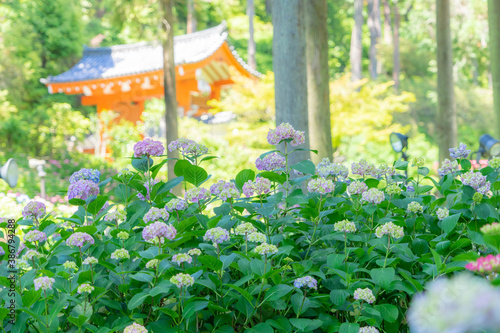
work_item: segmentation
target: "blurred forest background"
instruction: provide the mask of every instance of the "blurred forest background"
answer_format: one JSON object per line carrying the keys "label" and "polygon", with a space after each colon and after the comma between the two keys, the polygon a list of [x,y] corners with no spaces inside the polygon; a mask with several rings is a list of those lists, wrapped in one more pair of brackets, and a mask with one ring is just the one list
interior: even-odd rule
{"label": "blurred forest background", "polygon": [[[114,161],[110,162],[94,156],[79,153],[75,146],[97,127],[96,108],[82,106],[78,97],[61,94],[50,95],[39,79],[65,72],[81,58],[83,46],[105,46],[157,39],[160,27],[158,3],[153,0],[0,0],[0,164],[15,156],[23,171],[19,187],[31,197],[39,192],[37,174],[26,166],[28,157],[48,160],[47,193],[51,195],[59,194],[67,185],[63,180],[80,167],[98,167],[105,175],[114,173],[130,161],[123,157],[131,155],[131,147],[147,129],[156,127],[163,120],[164,106],[158,99],[147,102],[143,123],[133,124],[123,121],[112,129]],[[391,164],[398,157],[391,150],[388,137],[392,130],[410,135],[409,156],[424,156],[429,165],[438,160],[436,137],[437,84],[436,75],[436,0],[380,0],[380,37],[373,39],[373,0],[328,0],[328,71],[330,79],[332,138],[335,159],[349,163],[363,158],[371,162]],[[208,168],[214,175],[212,179],[231,179],[239,169],[252,166],[257,156],[270,147],[265,140],[267,130],[274,125],[273,30],[270,0],[254,0],[255,11],[254,30],[256,69],[264,75],[258,82],[236,77],[236,84],[223,94],[221,101],[212,101],[213,112],[230,111],[238,115],[237,120],[228,125],[224,135],[214,135],[213,127],[194,119],[180,119],[180,136],[197,140],[209,146],[213,154],[221,157]],[[451,31],[458,133],[458,140],[476,149],[480,134],[493,133],[493,109],[489,52],[487,0],[453,0],[451,8]],[[190,19],[190,29],[202,30],[227,21],[230,42],[246,61],[249,31],[246,0],[177,0],[174,5],[175,35],[186,34],[188,27],[188,9],[191,5],[195,14]],[[355,18],[361,23],[361,73],[353,72],[351,46]],[[352,81],[352,74],[362,78],[358,81]],[[7,190],[2,182],[0,190]]]}

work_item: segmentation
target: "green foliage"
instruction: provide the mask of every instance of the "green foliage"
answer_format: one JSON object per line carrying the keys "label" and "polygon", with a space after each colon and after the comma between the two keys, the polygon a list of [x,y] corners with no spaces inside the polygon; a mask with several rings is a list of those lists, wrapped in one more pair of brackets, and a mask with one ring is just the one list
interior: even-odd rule
{"label": "green foliage", "polygon": [[[397,174],[374,179],[368,174],[350,177],[383,192],[389,182],[403,189],[400,194],[383,193],[379,203],[369,203],[359,194],[348,194],[342,181],[333,177],[324,194],[303,191],[307,176],[279,186],[270,183],[269,193],[247,198],[236,196],[222,200],[215,194],[206,200],[190,202],[187,208],[171,211],[169,218],[158,218],[157,223],[166,223],[178,231],[170,237],[166,235],[162,243],[144,241],[144,235],[153,222],[144,215],[153,207],[162,209],[175,197],[170,191],[174,185],[190,179],[188,169],[194,167],[206,175],[205,166],[217,160],[195,164],[187,160],[180,160],[186,178],[173,179],[170,184],[161,181],[153,187],[147,200],[139,200],[136,195],[150,180],[154,169],[162,160],[141,171],[113,176],[113,181],[128,193],[124,202],[126,220],[117,222],[106,212],[99,213],[108,197],[100,195],[86,200],[72,199],[79,207],[77,212],[62,223],[49,214],[36,223],[30,220],[18,220],[24,226],[21,237],[31,230],[39,229],[46,233],[48,240],[37,244],[25,242],[27,248],[20,252],[21,259],[28,250],[37,250],[42,256],[28,261],[25,268],[19,269],[19,281],[15,287],[22,300],[14,327],[4,317],[2,326],[8,331],[23,331],[25,327],[39,327],[41,331],[73,331],[76,327],[83,332],[103,330],[122,330],[134,322],[146,326],[149,332],[235,331],[240,332],[309,332],[317,330],[332,332],[358,332],[360,327],[373,326],[384,332],[408,332],[406,313],[414,295],[422,291],[427,282],[462,271],[467,261],[476,259],[479,253],[498,251],[498,242],[492,238],[484,238],[479,230],[482,226],[498,220],[498,190],[473,203],[474,189],[463,185],[458,178],[465,170],[436,181],[426,177],[426,169],[421,167],[415,177],[405,178],[401,171],[411,168],[411,163],[396,162]],[[260,246],[239,230],[244,222],[246,228],[254,228],[265,235],[266,242],[277,248],[268,254],[259,253]],[[86,244],[80,249],[67,243],[74,231],[90,233],[94,244]],[[34,290],[34,280],[41,276],[51,277],[56,282],[45,292]],[[254,180],[254,170],[244,170],[234,177],[239,187],[247,180]],[[401,234],[379,235],[380,230],[388,222],[401,229]],[[177,286],[172,278],[180,273],[187,274],[195,283]],[[315,167],[307,160],[292,167],[302,172],[314,174]],[[175,256],[188,253],[192,248],[202,252],[185,262],[176,262]],[[489,167],[479,171],[492,182],[498,181],[499,172]],[[7,265],[0,267],[0,284],[9,288]],[[229,237],[206,240],[209,234],[215,235],[215,226],[228,233]],[[306,277],[318,281],[309,287],[299,285],[297,279]],[[436,215],[437,208],[447,208],[451,216],[440,220]],[[339,221],[353,222],[355,230],[341,231]],[[113,260],[112,253],[125,248],[130,256]],[[422,212],[408,212],[411,202],[422,204]],[[93,287],[91,293],[78,292],[78,288],[86,283]],[[359,296],[359,289],[368,288],[373,297]],[[91,255],[98,261],[91,265],[81,263]],[[63,263],[74,262],[78,269],[64,268]],[[435,184],[422,191],[424,180]],[[280,174],[287,180],[292,170],[288,169]],[[416,191],[407,191],[405,184],[411,184]],[[8,297],[4,296],[0,304],[5,307]],[[128,233],[128,237],[119,236],[121,231]],[[222,156],[228,162],[232,157]]]}

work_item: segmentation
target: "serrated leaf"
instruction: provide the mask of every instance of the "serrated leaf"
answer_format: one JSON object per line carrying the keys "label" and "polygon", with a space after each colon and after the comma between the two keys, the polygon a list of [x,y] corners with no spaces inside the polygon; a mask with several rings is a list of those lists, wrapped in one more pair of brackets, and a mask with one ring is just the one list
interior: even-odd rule
{"label": "serrated leaf", "polygon": [[196,186],[200,185],[208,178],[208,174],[203,168],[196,165],[190,165],[184,169],[184,179],[188,182]]}
{"label": "serrated leaf", "polygon": [[303,174],[305,174],[314,175],[316,168],[313,162],[309,160],[305,160],[291,166],[291,168],[298,171]]}
{"label": "serrated leaf", "polygon": [[461,213],[457,214],[455,214],[447,217],[442,220],[441,223],[441,227],[445,233],[448,233],[452,231],[456,226],[461,215]]}
{"label": "serrated leaf", "polygon": [[235,182],[237,187],[241,190],[246,182],[250,180],[253,181],[255,178],[255,173],[253,170],[249,169],[244,169],[239,172],[235,178]]}
{"label": "serrated leaf", "polygon": [[391,304],[378,304],[373,307],[378,311],[379,311],[383,319],[389,322],[395,322],[398,317],[398,308],[395,306]]}

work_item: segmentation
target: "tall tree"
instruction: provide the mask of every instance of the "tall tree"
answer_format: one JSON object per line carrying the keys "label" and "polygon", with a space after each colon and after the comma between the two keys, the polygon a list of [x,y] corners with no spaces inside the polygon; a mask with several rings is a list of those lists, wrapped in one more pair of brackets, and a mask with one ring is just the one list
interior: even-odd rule
{"label": "tall tree", "polygon": [[400,14],[397,1],[395,2],[393,7],[394,15],[393,41],[394,46],[393,55],[393,74],[394,88],[397,92],[399,90],[401,65],[400,58],[400,42],[399,38],[400,20]]}
{"label": "tall tree", "polygon": [[495,117],[496,121],[495,126],[495,133],[497,137],[500,137],[500,2],[493,0],[488,0],[488,7],[489,31],[490,40],[489,45],[491,57],[490,56],[491,67],[494,107]]}
{"label": "tall tree", "polygon": [[197,23],[196,14],[194,6],[194,1],[196,0],[187,0],[187,34],[189,34],[197,31]]}
{"label": "tall tree", "polygon": [[256,46],[254,38],[254,25],[255,7],[254,0],[247,0],[247,14],[249,21],[249,34],[247,54],[248,54],[248,64],[251,68],[255,70],[256,68],[256,61],[255,57],[256,51]]}
{"label": "tall tree", "polygon": [[391,12],[390,5],[388,1],[389,0],[382,0],[383,4],[384,20],[384,35],[383,33],[384,38],[384,42],[389,45],[392,44],[392,25]]}
{"label": "tall tree", "polygon": [[449,148],[457,146],[457,131],[456,114],[454,98],[453,65],[450,26],[450,0],[436,0],[436,26],[437,48],[437,67],[438,69],[437,78],[438,108],[436,125],[440,162],[449,156]]}
{"label": "tall tree", "polygon": [[[166,140],[167,144],[177,139],[178,139],[177,103],[176,94],[175,68],[173,42],[174,34],[173,0],[161,0],[163,15],[162,21],[164,29],[163,48],[164,89],[166,134]],[[171,179],[175,178],[174,170],[175,160],[168,160],[168,178]],[[168,158],[177,158],[179,153],[175,150],[167,153]]]}
{"label": "tall tree", "polygon": [[314,149],[318,150],[318,155],[311,153],[311,158],[313,162],[318,163],[325,157],[332,158],[333,154],[331,131],[329,92],[328,55],[327,4],[327,0],[310,0],[306,10],[307,38],[306,37],[307,73],[308,110],[310,146]]}
{"label": "tall tree", "polygon": [[370,33],[370,41],[369,58],[370,60],[369,71],[371,78],[376,79],[379,71],[379,64],[377,60],[377,46],[381,33],[380,3],[380,0],[369,0],[368,3],[368,22],[367,22]]}
{"label": "tall tree", "polygon": [[[288,122],[296,129],[305,131],[306,142],[300,148],[309,148],[307,97],[307,83],[305,25],[305,2],[301,0],[272,0],[273,40],[273,68],[275,75],[275,102],[276,124],[278,125],[283,122]],[[294,163],[310,158],[309,151],[300,151],[291,155],[290,163]]]}
{"label": "tall tree", "polygon": [[351,41],[350,58],[352,77],[352,81],[359,81],[362,77],[362,37],[363,15],[363,0],[354,0],[354,25],[352,31]]}

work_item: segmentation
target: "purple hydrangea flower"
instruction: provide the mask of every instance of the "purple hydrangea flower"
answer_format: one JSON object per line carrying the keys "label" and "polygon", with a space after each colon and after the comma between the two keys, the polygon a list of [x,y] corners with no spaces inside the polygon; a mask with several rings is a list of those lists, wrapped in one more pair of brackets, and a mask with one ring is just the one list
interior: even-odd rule
{"label": "purple hydrangea flower", "polygon": [[330,162],[329,158],[323,158],[321,162],[316,166],[316,173],[321,177],[326,178],[330,176],[337,177],[341,179],[344,179],[348,177],[349,171],[347,167],[341,164]]}
{"label": "purple hydrangea flower", "polygon": [[351,170],[353,174],[363,176],[363,177],[368,176],[378,175],[376,168],[373,164],[369,164],[363,159],[358,163],[352,163],[351,168]]}
{"label": "purple hydrangea flower", "polygon": [[162,222],[155,222],[148,225],[143,229],[142,234],[144,241],[150,241],[156,238],[160,239],[165,238],[171,240],[175,238],[177,233],[176,229],[172,225],[168,225]]}
{"label": "purple hydrangea flower", "polygon": [[147,138],[143,140],[138,142],[134,145],[134,157],[139,158],[137,157],[146,156],[160,156],[164,154],[165,149],[163,145],[160,141],[156,141],[149,138]]}
{"label": "purple hydrangea flower", "polygon": [[94,244],[94,240],[92,236],[87,233],[83,232],[77,232],[73,234],[66,240],[66,244],[69,246],[75,246],[80,248],[84,246],[86,243],[93,244]]}
{"label": "purple hydrangea flower", "polygon": [[165,206],[165,210],[169,212],[177,211],[181,211],[186,209],[188,208],[188,204],[184,199],[180,198],[176,198],[169,201]]}
{"label": "purple hydrangea flower", "polygon": [[445,159],[442,163],[440,169],[439,167],[438,172],[439,176],[443,177],[444,176],[447,174],[453,174],[459,171],[459,168],[457,160],[451,161],[449,159]]}
{"label": "purple hydrangea flower", "polygon": [[69,180],[71,184],[75,183],[80,180],[88,180],[98,184],[100,180],[100,173],[98,170],[94,169],[88,169],[84,168],[74,173],[73,173]]}
{"label": "purple hydrangea flower", "polygon": [[47,240],[47,237],[45,233],[38,230],[31,230],[24,236],[24,240],[27,242],[35,242],[37,241],[42,242]]}
{"label": "purple hydrangea flower", "polygon": [[5,251],[2,246],[1,248],[0,246],[0,256],[1,256],[5,255]]}
{"label": "purple hydrangea flower", "polygon": [[42,276],[34,280],[35,291],[39,290],[40,289],[45,291],[51,289],[52,289],[53,284],[55,281],[55,279],[46,276]]}
{"label": "purple hydrangea flower", "polygon": [[155,207],[153,207],[144,215],[143,220],[146,223],[155,222],[159,220],[167,221],[169,217],[169,213],[166,210]]}
{"label": "purple hydrangea flower", "polygon": [[211,195],[210,191],[204,188],[194,188],[190,190],[188,190],[185,194],[185,199],[190,202],[196,203],[197,202],[210,200],[211,196]]}
{"label": "purple hydrangea flower", "polygon": [[258,157],[255,163],[257,169],[259,170],[266,171],[273,171],[279,169],[285,168],[286,164],[285,159],[282,155],[276,152],[269,154],[262,158]]}
{"label": "purple hydrangea flower", "polygon": [[383,201],[385,196],[383,192],[375,188],[372,188],[362,194],[362,201],[363,201],[375,204],[379,204]]}
{"label": "purple hydrangea flower", "polygon": [[182,155],[185,156],[187,155],[195,157],[203,155],[208,153],[208,149],[207,147],[192,140],[183,138],[179,138],[168,145],[168,151],[179,150]]}
{"label": "purple hydrangea flower", "polygon": [[466,145],[464,143],[460,143],[458,148],[451,148],[449,149],[450,155],[453,158],[458,159],[463,158],[467,158],[469,155],[471,151],[472,150],[468,150]]}
{"label": "purple hydrangea flower", "polygon": [[232,182],[227,182],[220,180],[215,184],[210,187],[210,191],[212,195],[217,196],[223,201],[227,201],[229,199],[235,199],[239,198],[241,194],[234,183]]}
{"label": "purple hydrangea flower", "polygon": [[144,182],[143,185],[146,188],[147,192],[146,197],[145,197],[140,193],[137,194],[137,196],[140,200],[145,201],[150,200],[150,190],[149,185],[151,182],[151,187],[155,187],[153,186],[159,182],[159,181],[152,179],[149,183],[149,181]]}
{"label": "purple hydrangea flower", "polygon": [[269,193],[271,189],[271,182],[269,179],[261,177],[257,177],[255,181],[248,180],[243,186],[243,192],[246,197],[252,197],[254,194],[258,196]]}
{"label": "purple hydrangea flower", "polygon": [[79,180],[69,186],[68,195],[68,199],[78,198],[79,199],[85,200],[89,197],[95,195],[97,196],[99,193],[99,186],[95,183],[91,181],[87,180]]}
{"label": "purple hydrangea flower", "polygon": [[277,145],[281,142],[288,139],[292,139],[293,140],[289,143],[293,146],[297,146],[302,144],[305,142],[305,138],[304,131],[299,131],[294,129],[293,126],[287,123],[281,123],[276,129],[272,130],[272,129],[268,132],[267,139],[269,143],[273,145]]}
{"label": "purple hydrangea flower", "polygon": [[491,183],[486,180],[486,176],[485,176],[478,172],[473,172],[475,171],[471,170],[461,176],[462,183],[469,186],[473,188],[480,193],[484,195],[485,194],[490,190]]}
{"label": "purple hydrangea flower", "polygon": [[26,219],[39,219],[43,217],[45,215],[46,211],[46,206],[41,202],[37,202],[39,201],[32,200],[25,206],[22,212],[22,216]]}
{"label": "purple hydrangea flower", "polygon": [[207,241],[211,241],[215,244],[219,244],[230,239],[229,233],[227,230],[220,227],[216,227],[216,228],[209,229],[205,234],[204,236],[204,240]]}
{"label": "purple hydrangea flower", "polygon": [[306,277],[296,279],[294,282],[294,287],[299,288],[303,288],[301,287],[307,286],[308,288],[317,289],[317,280],[310,276],[304,276]]}

